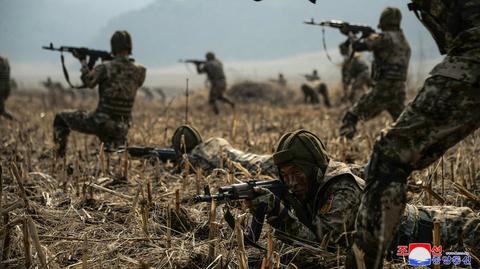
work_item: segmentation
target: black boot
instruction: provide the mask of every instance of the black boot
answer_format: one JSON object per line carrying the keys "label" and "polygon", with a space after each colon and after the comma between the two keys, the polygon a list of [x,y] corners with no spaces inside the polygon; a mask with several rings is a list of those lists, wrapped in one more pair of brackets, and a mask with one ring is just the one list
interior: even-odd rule
{"label": "black boot", "polygon": [[340,128],[340,136],[344,136],[348,139],[352,139],[356,132],[356,125],[358,120],[357,116],[350,112],[347,112],[343,118],[342,121],[342,125]]}

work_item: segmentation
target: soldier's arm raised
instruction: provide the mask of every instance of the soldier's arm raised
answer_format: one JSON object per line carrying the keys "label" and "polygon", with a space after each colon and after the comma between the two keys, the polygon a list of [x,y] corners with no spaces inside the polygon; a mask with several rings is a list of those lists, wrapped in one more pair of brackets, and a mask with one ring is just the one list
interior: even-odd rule
{"label": "soldier's arm raised", "polygon": [[94,67],[94,68],[90,70],[86,62],[87,61],[82,61],[81,75],[81,79],[87,87],[92,88],[96,87],[96,86],[106,78],[107,74],[106,66],[103,64],[98,65]]}
{"label": "soldier's arm raised", "polygon": [[369,38],[362,39],[365,44],[368,50],[377,50],[382,49],[393,46],[393,41],[389,35],[384,33],[379,33],[381,34],[373,34],[368,37]]}

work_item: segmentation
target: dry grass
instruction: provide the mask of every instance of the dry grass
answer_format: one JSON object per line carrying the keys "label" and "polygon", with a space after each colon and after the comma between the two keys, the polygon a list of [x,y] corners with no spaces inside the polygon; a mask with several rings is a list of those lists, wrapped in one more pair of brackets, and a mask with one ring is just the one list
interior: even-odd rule
{"label": "dry grass", "polygon": [[[217,186],[227,183],[232,172],[227,166],[213,174],[171,173],[172,164],[147,163],[141,160],[126,160],[122,154],[99,154],[100,145],[95,137],[72,133],[66,163],[52,158],[52,125],[54,113],[69,108],[92,109],[97,102],[91,98],[59,106],[51,106],[48,99],[36,94],[13,95],[8,101],[8,109],[22,121],[12,122],[0,121],[0,158],[3,169],[1,204],[2,211],[12,204],[16,205],[2,221],[0,238],[9,237],[7,254],[0,267],[21,268],[30,263],[34,266],[41,266],[41,253],[44,253],[48,268],[240,268],[238,260],[255,257],[261,262],[265,255],[246,245],[246,255],[237,248],[238,241],[235,233],[223,220],[221,206],[212,209],[208,204],[193,205],[182,203],[179,209],[175,206],[175,192],[180,189],[180,200],[195,194],[206,183]],[[228,106],[221,106],[224,115],[214,118],[207,105],[206,91],[196,91],[190,98],[190,123],[197,127],[204,138],[215,136],[225,137],[236,147],[250,152],[270,153],[275,142],[284,132],[300,128],[307,128],[318,134],[326,143],[332,159],[360,163],[365,163],[375,138],[381,129],[392,122],[386,113],[370,122],[359,124],[359,134],[352,143],[338,137],[339,122],[346,107],[342,105],[329,110],[321,106],[305,106],[297,99],[287,106],[268,106],[260,104],[239,104],[234,114]],[[479,144],[477,131],[444,155],[443,161],[412,175],[411,184],[422,184],[440,163],[433,178],[433,191],[412,187],[411,200],[416,203],[439,204],[438,200],[430,197],[436,194],[448,204],[459,205],[472,203],[452,188],[452,180],[474,193],[474,183],[478,181]],[[168,146],[171,134],[184,120],[184,97],[178,97],[167,106],[138,99],[134,113],[134,125],[129,134],[129,144]],[[300,264],[304,259],[288,264],[303,249],[269,241],[265,233],[261,243],[269,246],[269,253],[264,263],[272,267],[291,268],[305,268]],[[342,253],[313,252],[312,259],[326,263],[334,269],[342,258]],[[245,206],[240,204],[234,211],[240,224],[245,224]],[[24,240],[24,234],[30,234],[31,240]],[[32,233],[38,232],[37,241]],[[102,187],[114,191],[108,193]],[[333,100],[338,99],[334,91]]]}

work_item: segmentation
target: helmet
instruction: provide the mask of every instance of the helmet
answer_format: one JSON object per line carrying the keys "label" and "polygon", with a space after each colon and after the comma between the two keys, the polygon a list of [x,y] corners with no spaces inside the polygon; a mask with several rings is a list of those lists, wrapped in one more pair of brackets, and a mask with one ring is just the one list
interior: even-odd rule
{"label": "helmet", "polygon": [[215,59],[215,56],[213,52],[207,52],[206,54],[206,58],[207,60],[211,60]]}
{"label": "helmet", "polygon": [[312,184],[315,184],[317,175],[320,171],[324,175],[328,165],[329,160],[325,145],[323,143],[316,135],[309,131],[301,129],[294,132],[287,133],[281,137],[273,155],[273,161],[277,167],[289,164],[292,164],[300,168],[311,181]]}
{"label": "helmet", "polygon": [[[202,143],[202,139],[199,133],[195,128],[188,125],[182,125],[176,129],[172,137],[172,146],[177,154],[180,155],[184,153],[190,153],[198,144]],[[181,140],[183,135],[184,142]]]}
{"label": "helmet", "polygon": [[127,50],[130,55],[132,51],[132,42],[130,34],[126,31],[117,31],[112,35],[111,40],[111,48],[112,54],[116,54],[122,51]]}
{"label": "helmet", "polygon": [[400,25],[402,17],[400,10],[397,8],[391,7],[387,7],[382,11],[379,22],[378,27],[378,28],[382,29],[391,28],[397,29],[400,28]]}

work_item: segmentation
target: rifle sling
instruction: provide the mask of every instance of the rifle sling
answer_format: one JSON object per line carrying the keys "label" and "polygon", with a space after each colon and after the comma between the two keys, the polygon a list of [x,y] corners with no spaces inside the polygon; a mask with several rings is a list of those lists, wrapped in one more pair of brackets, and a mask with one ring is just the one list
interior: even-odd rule
{"label": "rifle sling", "polygon": [[62,51],[61,54],[61,58],[62,68],[64,75],[65,78],[68,84],[71,88],[77,89],[81,89],[86,87],[86,85],[84,84],[80,86],[74,86],[71,82],[69,78],[69,74],[65,64],[65,61],[64,56]]}
{"label": "rifle sling", "polygon": [[[224,218],[228,225],[234,230],[235,228],[235,221],[234,217],[227,206],[224,214]],[[243,233],[244,239],[244,240],[247,244],[256,248],[262,251],[266,251],[266,249],[255,242],[248,236],[244,234]]]}

